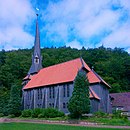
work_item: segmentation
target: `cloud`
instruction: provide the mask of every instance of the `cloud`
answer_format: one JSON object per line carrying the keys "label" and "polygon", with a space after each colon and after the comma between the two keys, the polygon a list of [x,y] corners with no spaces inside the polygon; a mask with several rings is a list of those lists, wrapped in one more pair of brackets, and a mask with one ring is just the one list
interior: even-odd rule
{"label": "cloud", "polygon": [[[7,0],[5,0],[0,2],[0,17],[1,21],[0,28],[0,50],[3,48],[7,50],[12,49],[24,48],[28,48],[32,47],[34,42],[34,38],[33,34],[35,33],[35,27],[34,23],[35,15],[33,7],[36,7],[40,8],[40,21],[41,43],[43,43],[43,46],[49,47],[54,46],[58,47],[61,46],[68,46],[80,48],[83,46],[87,48],[97,47],[103,44],[106,47],[113,47],[111,48],[118,47],[125,48],[125,50],[129,50],[130,46],[130,37],[129,39],[130,33],[130,1],[128,0],[70,0],[50,0],[44,1],[28,0],[11,0],[10,4]],[[39,4],[38,6],[35,4]]]}
{"label": "cloud", "polygon": [[130,46],[128,49],[125,50],[130,54]]}
{"label": "cloud", "polygon": [[0,17],[1,21],[0,28],[0,49],[6,49],[6,50],[22,48],[26,48],[30,46],[30,44],[33,44],[33,39],[34,39],[32,35],[28,32],[28,30],[32,24],[32,19],[34,18],[33,13],[34,15],[34,12],[31,5],[29,1],[25,0],[11,0],[11,2],[7,1],[9,0],[5,0],[0,2]]}
{"label": "cloud", "polygon": [[[46,32],[46,36],[41,39],[45,39],[46,37],[51,40],[52,38],[53,42],[54,43],[61,42],[67,45],[67,44],[72,42],[73,41],[77,41],[75,44],[77,43],[86,47],[94,47],[102,44],[102,43],[107,47],[112,47],[112,48],[116,47],[127,48],[130,43],[130,38],[127,36],[130,36],[130,30],[129,32],[130,27],[129,22],[130,24],[130,1],[128,0],[96,0],[67,0],[63,0],[55,3],[54,2],[50,2],[45,10],[42,15],[42,20],[44,21],[45,25],[42,30],[42,31]],[[53,37],[55,33],[55,39],[53,40]]]}
{"label": "cloud", "polygon": [[77,41],[75,39],[74,41],[67,43],[66,44],[67,47],[75,48],[80,49],[82,48],[81,44]]}
{"label": "cloud", "polygon": [[130,39],[129,38],[130,34],[129,29],[130,29],[130,25],[128,24],[126,24],[120,27],[114,29],[116,30],[111,31],[113,32],[105,38],[103,40],[103,44],[104,42],[105,46],[114,48],[116,44],[117,47],[126,47],[130,46]]}

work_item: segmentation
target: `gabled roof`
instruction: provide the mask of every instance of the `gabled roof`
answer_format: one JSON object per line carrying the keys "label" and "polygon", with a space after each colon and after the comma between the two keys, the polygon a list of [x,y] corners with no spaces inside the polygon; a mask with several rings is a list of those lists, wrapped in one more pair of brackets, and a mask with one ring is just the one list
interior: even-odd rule
{"label": "gabled roof", "polygon": [[123,93],[114,93],[110,94],[110,96],[112,99],[112,106],[115,107],[124,107],[125,110],[130,110],[130,92],[125,92]]}
{"label": "gabled roof", "polygon": [[100,100],[99,96],[91,89],[93,88],[89,88],[89,98],[95,98],[99,100]]}
{"label": "gabled roof", "polygon": [[55,65],[41,69],[36,75],[32,76],[30,81],[25,85],[23,89],[27,89],[31,88],[42,87],[50,85],[58,84],[63,83],[69,82],[73,82],[77,74],[78,70],[82,69],[80,68],[85,68],[88,72],[87,76],[90,83],[97,83],[102,82],[92,71],[84,61],[83,58],[81,62],[81,58],[78,58],[67,62],[66,62]]}
{"label": "gabled roof", "polygon": [[92,70],[88,73],[89,81],[90,83],[94,83],[98,82],[103,83],[110,88],[111,88],[110,85],[107,84],[97,73],[93,70]]}

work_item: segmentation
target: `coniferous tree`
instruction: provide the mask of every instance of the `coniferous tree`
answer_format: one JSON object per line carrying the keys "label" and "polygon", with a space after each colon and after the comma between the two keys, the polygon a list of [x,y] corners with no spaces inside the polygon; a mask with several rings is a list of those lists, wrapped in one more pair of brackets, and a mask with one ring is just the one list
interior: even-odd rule
{"label": "coniferous tree", "polygon": [[11,86],[10,97],[8,107],[7,105],[8,110],[8,114],[14,114],[15,116],[19,116],[20,114],[21,101],[20,94],[21,89],[17,84],[16,86],[15,84]]}
{"label": "coniferous tree", "polygon": [[81,117],[81,115],[85,113],[89,113],[90,107],[89,92],[89,83],[87,79],[85,71],[84,73],[83,70],[79,70],[74,83],[74,89],[72,95],[72,96],[69,101],[68,108],[68,109],[70,113],[73,117],[77,118]]}

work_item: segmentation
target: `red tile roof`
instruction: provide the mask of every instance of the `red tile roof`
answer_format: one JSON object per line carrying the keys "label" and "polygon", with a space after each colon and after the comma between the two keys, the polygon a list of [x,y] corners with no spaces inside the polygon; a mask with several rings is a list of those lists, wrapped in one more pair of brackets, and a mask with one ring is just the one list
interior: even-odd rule
{"label": "red tile roof", "polygon": [[82,68],[83,66],[88,72],[88,74],[87,74],[89,82],[92,83],[102,82],[101,79],[98,78],[97,75],[95,75],[84,61],[83,58],[81,61],[81,58],[79,58],[66,62],[55,65],[41,69],[36,75],[32,76],[30,81],[25,85],[23,89],[26,89],[44,86],[57,84],[62,83],[69,82],[73,82],[77,74],[78,70]]}
{"label": "red tile roof", "polygon": [[89,88],[89,98],[95,98],[99,100],[100,100],[99,96],[97,96],[97,94],[91,89],[93,88]]}
{"label": "red tile roof", "polygon": [[130,92],[125,92],[123,93],[114,93],[110,94],[111,98],[113,98],[112,102],[112,106],[115,107],[120,107],[118,106],[123,107],[124,107],[124,110],[130,110]]}
{"label": "red tile roof", "polygon": [[110,88],[111,88],[110,85],[107,84],[97,73],[93,70],[92,70],[87,74],[89,81],[89,83],[97,83],[98,82],[103,83]]}

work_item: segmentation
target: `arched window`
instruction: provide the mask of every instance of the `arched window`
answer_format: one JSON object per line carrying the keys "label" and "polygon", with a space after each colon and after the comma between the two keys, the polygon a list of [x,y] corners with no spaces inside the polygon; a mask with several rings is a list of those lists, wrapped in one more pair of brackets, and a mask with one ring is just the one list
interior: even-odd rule
{"label": "arched window", "polygon": [[27,92],[27,99],[30,100],[31,100],[31,91],[29,89]]}
{"label": "arched window", "polygon": [[49,103],[49,107],[52,107],[51,103]]}
{"label": "arched window", "polygon": [[49,90],[49,97],[51,98],[55,98],[55,88],[54,87],[50,87]]}
{"label": "arched window", "polygon": [[38,64],[39,63],[39,59],[37,53],[34,60],[34,62]]}
{"label": "arched window", "polygon": [[42,99],[42,89],[39,88],[37,91],[38,93],[37,97],[38,99]]}
{"label": "arched window", "polygon": [[52,103],[52,107],[54,108],[54,103]]}
{"label": "arched window", "polygon": [[63,85],[63,97],[67,96],[66,95],[66,87],[67,86]]}
{"label": "arched window", "polygon": [[39,92],[40,94],[39,98],[42,99],[42,89],[38,90],[41,92]]}
{"label": "arched window", "polygon": [[71,96],[70,95],[70,91],[69,84],[67,84],[67,97]]}
{"label": "arched window", "polygon": [[52,86],[53,98],[55,98],[55,88],[53,87]]}
{"label": "arched window", "polygon": [[49,89],[49,97],[51,98],[52,97],[51,92],[51,86]]}
{"label": "arched window", "polygon": [[66,104],[64,102],[63,104],[63,108],[66,108]]}

